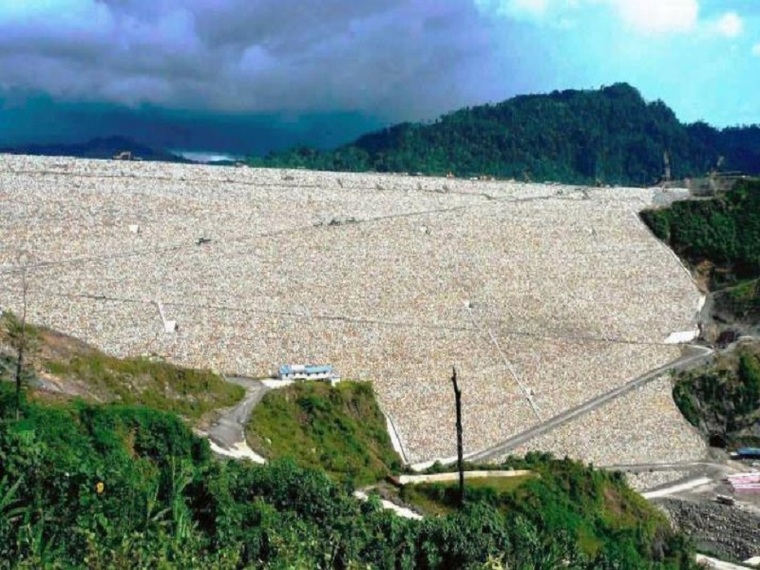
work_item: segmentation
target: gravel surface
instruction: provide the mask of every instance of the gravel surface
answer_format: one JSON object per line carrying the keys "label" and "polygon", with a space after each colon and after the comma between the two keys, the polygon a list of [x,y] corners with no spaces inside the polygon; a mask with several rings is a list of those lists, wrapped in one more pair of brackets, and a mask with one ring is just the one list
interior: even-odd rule
{"label": "gravel surface", "polygon": [[601,466],[617,463],[631,464],[660,462],[669,463],[700,460],[706,456],[707,447],[700,435],[683,417],[673,401],[669,374],[663,376],[577,419],[533,440],[527,445],[516,450],[516,455],[532,451],[548,451],[560,456],[566,454]]}
{"label": "gravel surface", "polygon": [[656,504],[664,508],[675,525],[694,539],[699,549],[713,553],[721,558],[741,561],[760,554],[760,518],[736,507],[706,502],[699,503],[670,498],[657,500]]}
{"label": "gravel surface", "polygon": [[[19,250],[26,252],[30,318],[88,341],[115,355],[159,353],[179,363],[257,377],[273,372],[282,363],[331,363],[344,378],[373,379],[382,408],[393,418],[413,462],[455,454],[450,369],[456,364],[463,393],[465,452],[480,450],[679,356],[678,349],[661,343],[672,332],[693,329],[699,293],[674,256],[651,236],[635,214],[662,193],[646,189],[599,189],[416,177],[2,156],[0,169],[0,307],[20,308]],[[669,413],[637,452],[642,458],[664,446],[652,440],[691,437]],[[565,437],[562,451],[583,457],[589,439],[584,427]],[[167,318],[178,323],[177,333],[165,333],[155,301],[160,298]],[[623,426],[598,419],[593,436],[619,433]],[[538,407],[537,418],[509,370],[509,364]],[[637,417],[636,401],[621,415]],[[212,241],[196,246],[201,236]]]}
{"label": "gravel surface", "polygon": [[640,492],[643,492],[675,482],[684,479],[690,475],[690,471],[651,471],[653,472],[631,473],[625,473],[626,479],[630,487]]}

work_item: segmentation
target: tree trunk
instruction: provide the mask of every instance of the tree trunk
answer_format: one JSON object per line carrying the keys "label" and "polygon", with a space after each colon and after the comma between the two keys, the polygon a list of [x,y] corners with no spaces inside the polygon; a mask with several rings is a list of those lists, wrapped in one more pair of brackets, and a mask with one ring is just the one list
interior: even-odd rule
{"label": "tree trunk", "polygon": [[[24,350],[21,344],[18,349],[15,376],[16,387],[15,394],[15,418],[18,422],[20,418],[20,407],[22,374]],[[23,343],[23,336],[22,341]]]}
{"label": "tree trunk", "polygon": [[453,367],[453,374],[451,378],[455,394],[456,414],[457,449],[457,458],[459,477],[459,504],[461,507],[464,503],[465,497],[464,476],[463,455],[462,423],[461,422],[461,391],[458,387],[457,380],[457,375],[455,367]]}

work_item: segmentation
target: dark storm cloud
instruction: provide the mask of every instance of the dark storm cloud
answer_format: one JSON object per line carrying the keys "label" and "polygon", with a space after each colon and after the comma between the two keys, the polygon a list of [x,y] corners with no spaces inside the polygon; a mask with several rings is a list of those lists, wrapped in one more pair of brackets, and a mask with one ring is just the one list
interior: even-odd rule
{"label": "dark storm cloud", "polygon": [[11,8],[0,6],[0,87],[39,90],[57,98],[139,104],[146,102],[163,106],[250,112],[290,109],[294,111],[361,110],[393,118],[431,116],[471,100],[477,93],[477,82],[485,68],[490,39],[488,30],[469,0],[451,2],[384,0],[327,0],[309,3],[295,0],[37,0],[27,3],[11,1]]}

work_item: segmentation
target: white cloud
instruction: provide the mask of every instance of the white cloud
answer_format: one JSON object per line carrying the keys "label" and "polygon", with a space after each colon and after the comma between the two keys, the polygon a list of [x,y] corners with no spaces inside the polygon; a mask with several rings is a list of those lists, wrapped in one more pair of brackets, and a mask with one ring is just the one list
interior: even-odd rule
{"label": "white cloud", "polygon": [[493,16],[525,20],[562,29],[572,29],[575,23],[594,16],[593,12],[612,21],[621,23],[628,32],[646,36],[653,36],[694,32],[702,36],[716,36],[728,38],[737,38],[744,32],[745,24],[744,19],[735,11],[728,11],[714,18],[700,18],[700,8],[701,0],[473,0],[476,7],[481,13]]}
{"label": "white cloud", "polygon": [[729,38],[734,38],[739,36],[743,31],[744,23],[741,17],[735,12],[727,12],[721,16],[711,24],[711,27],[714,32],[722,36]]}
{"label": "white cloud", "polygon": [[693,30],[698,22],[699,5],[697,0],[608,0],[625,24],[635,31],[646,34],[656,34],[686,32]]}
{"label": "white cloud", "polygon": [[760,42],[758,43],[757,43],[751,48],[751,52],[754,56],[759,57],[760,57]]}
{"label": "white cloud", "polygon": [[[697,26],[699,13],[699,0],[474,0],[476,7],[482,12],[487,14],[554,23],[568,20],[568,15],[577,15],[577,10],[583,8],[594,10],[605,6],[611,9],[613,13],[626,27],[635,32],[648,35],[685,32],[691,31]],[[735,18],[730,18],[723,24],[729,32],[732,26],[736,26]]]}
{"label": "white cloud", "polygon": [[474,0],[475,5],[481,12],[503,16],[519,18],[540,19],[546,15],[550,7],[554,8],[557,0]]}
{"label": "white cloud", "polygon": [[513,0],[509,3],[511,4],[511,9],[516,12],[522,12],[528,14],[537,16],[542,15],[546,12],[548,5],[548,0]]}

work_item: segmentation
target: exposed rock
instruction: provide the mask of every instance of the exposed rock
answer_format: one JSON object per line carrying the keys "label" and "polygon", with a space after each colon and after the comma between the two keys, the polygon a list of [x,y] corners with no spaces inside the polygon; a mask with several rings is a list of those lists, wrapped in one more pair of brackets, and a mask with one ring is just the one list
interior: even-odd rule
{"label": "exposed rock", "polygon": [[674,525],[693,539],[699,549],[713,553],[721,558],[743,560],[757,555],[760,548],[760,518],[735,506],[729,506],[716,503],[696,503],[672,498],[658,499],[655,503],[664,508]]}

